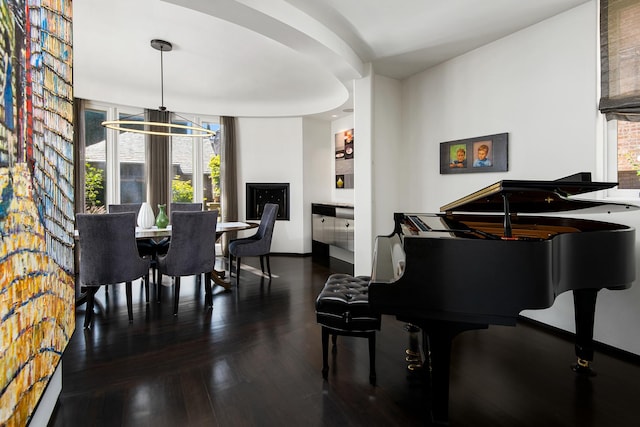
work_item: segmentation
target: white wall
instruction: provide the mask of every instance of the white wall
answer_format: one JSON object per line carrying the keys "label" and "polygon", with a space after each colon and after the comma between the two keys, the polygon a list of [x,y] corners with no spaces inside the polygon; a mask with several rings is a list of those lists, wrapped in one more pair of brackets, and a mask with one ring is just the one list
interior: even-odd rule
{"label": "white wall", "polygon": [[237,120],[238,196],[239,220],[245,219],[245,186],[247,182],[258,183],[290,183],[290,221],[280,220],[276,222],[272,244],[272,251],[276,253],[305,253],[307,245],[305,240],[309,231],[305,231],[304,179],[303,168],[304,163],[303,118],[240,118]]}
{"label": "white wall", "polygon": [[390,234],[394,230],[393,212],[408,212],[402,209],[404,203],[403,188],[411,185],[407,172],[403,166],[403,157],[407,152],[402,135],[402,113],[401,82],[387,77],[376,75],[374,79],[374,101],[373,105],[374,117],[372,142],[373,146],[372,165],[373,200],[374,212],[372,237]]}
{"label": "white wall", "polygon": [[[412,113],[405,120],[407,132],[406,140],[413,148],[406,160],[416,177],[420,197],[414,197],[415,209],[433,211],[448,202],[501,179],[553,179],[581,171],[594,171],[596,162],[595,150],[597,29],[595,0],[570,11],[428,70],[409,79],[403,87],[404,104],[403,111]],[[509,132],[509,172],[440,175],[438,144],[442,142],[503,132]]]}
{"label": "white wall", "polygon": [[374,77],[371,64],[367,64],[365,76],[354,83],[354,154],[354,184],[355,188],[354,199],[355,232],[354,243],[354,274],[359,275],[369,275],[371,272],[373,245],[372,235],[373,231],[373,195],[374,191],[372,183],[373,170],[374,126]]}
{"label": "white wall", "polygon": [[[502,179],[554,179],[581,171],[597,172],[601,170],[598,152],[597,73],[597,3],[593,1],[411,77],[402,83],[403,142],[408,150],[397,168],[411,171],[411,182],[403,189],[404,211],[437,212],[442,205]],[[502,173],[482,173],[439,175],[439,142],[454,140],[503,132],[509,132],[509,171]],[[625,291],[601,291],[597,309],[595,339],[640,355],[640,343],[636,332],[640,327],[640,285]],[[571,294],[560,295],[552,308],[525,314],[547,323],[573,332],[574,325]],[[624,213],[606,220],[622,223],[636,220]]]}

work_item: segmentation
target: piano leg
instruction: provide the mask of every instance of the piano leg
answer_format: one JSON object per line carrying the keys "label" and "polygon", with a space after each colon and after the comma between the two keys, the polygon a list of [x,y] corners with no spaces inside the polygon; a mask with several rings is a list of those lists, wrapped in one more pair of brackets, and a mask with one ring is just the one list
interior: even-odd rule
{"label": "piano leg", "polygon": [[571,366],[576,373],[589,376],[595,376],[589,365],[593,358],[594,351],[593,348],[593,336],[595,311],[598,289],[582,289],[573,291],[576,329],[576,336],[575,351],[577,358],[577,363]]}
{"label": "piano leg", "polygon": [[427,335],[423,333],[423,345],[425,354],[431,353],[429,360],[430,364],[431,388],[431,420],[433,424],[440,425],[448,425],[449,380],[451,345],[455,334],[439,333],[431,333]]}
{"label": "piano leg", "polygon": [[[431,420],[434,425],[449,425],[448,413],[449,393],[451,346],[453,340],[459,333],[470,330],[487,328],[489,325],[451,322],[431,322],[427,325],[419,325],[423,331],[423,344],[424,354],[430,354],[430,357],[425,360],[430,362],[431,392]],[[425,370],[425,374],[430,370]]]}

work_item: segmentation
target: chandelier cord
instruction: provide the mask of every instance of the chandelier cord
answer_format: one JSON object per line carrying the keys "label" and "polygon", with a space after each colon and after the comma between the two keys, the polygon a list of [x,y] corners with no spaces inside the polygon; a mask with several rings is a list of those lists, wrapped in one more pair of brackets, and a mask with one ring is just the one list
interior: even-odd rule
{"label": "chandelier cord", "polygon": [[186,124],[178,123],[173,123],[170,119],[170,115],[173,114],[179,117],[176,113],[169,113],[166,108],[164,105],[164,72],[163,55],[164,51],[170,51],[174,48],[170,42],[154,38],[151,42],[151,47],[160,51],[161,104],[158,111],[168,113],[160,116],[165,118],[159,121],[136,120],[132,118],[140,114],[135,114],[127,118],[116,120],[105,120],[101,124],[107,128],[118,131],[163,136],[198,137],[204,137],[208,138],[216,136],[216,132],[193,123],[186,119],[182,118]]}
{"label": "chandelier cord", "polygon": [[161,105],[158,110],[164,111],[167,109],[164,105],[164,94],[163,83],[164,79],[163,68],[163,57],[164,47],[160,47],[160,58],[161,68],[160,72],[161,82]]}

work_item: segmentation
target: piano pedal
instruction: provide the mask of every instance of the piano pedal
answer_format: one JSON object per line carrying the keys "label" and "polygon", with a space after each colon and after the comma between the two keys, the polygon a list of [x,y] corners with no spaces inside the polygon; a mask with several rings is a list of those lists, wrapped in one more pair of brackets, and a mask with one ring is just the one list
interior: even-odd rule
{"label": "piano pedal", "polygon": [[581,376],[588,377],[593,377],[597,375],[589,366],[589,361],[584,359],[578,358],[576,363],[571,365],[571,368],[573,371]]}
{"label": "piano pedal", "polygon": [[411,363],[407,365],[407,369],[410,371],[421,371],[423,367],[422,363]]}
{"label": "piano pedal", "polygon": [[420,357],[421,355],[422,354],[418,351],[414,351],[410,349],[406,349],[405,353],[410,357]]}

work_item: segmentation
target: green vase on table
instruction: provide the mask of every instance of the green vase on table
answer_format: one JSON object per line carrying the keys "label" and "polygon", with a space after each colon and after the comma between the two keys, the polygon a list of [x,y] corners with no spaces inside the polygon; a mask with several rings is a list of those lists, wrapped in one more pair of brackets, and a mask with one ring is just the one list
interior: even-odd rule
{"label": "green vase on table", "polygon": [[166,228],[169,222],[169,219],[166,213],[166,204],[158,204],[158,208],[159,210],[158,214],[156,218],[156,224],[157,228]]}

